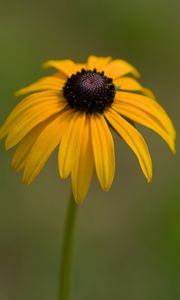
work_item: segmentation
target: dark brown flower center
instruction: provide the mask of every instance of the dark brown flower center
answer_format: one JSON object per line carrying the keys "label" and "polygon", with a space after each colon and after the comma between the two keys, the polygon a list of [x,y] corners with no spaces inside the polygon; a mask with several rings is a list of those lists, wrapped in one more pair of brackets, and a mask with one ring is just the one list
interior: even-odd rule
{"label": "dark brown flower center", "polygon": [[90,114],[97,112],[99,113],[103,113],[103,111],[113,103],[115,94],[115,87],[113,83],[111,78],[106,77],[103,72],[97,72],[95,68],[93,71],[87,70],[82,69],[81,71],[74,74],[69,78],[67,80],[63,88],[63,92],[64,96],[67,100],[71,108],[74,108],[80,111],[83,111]]}

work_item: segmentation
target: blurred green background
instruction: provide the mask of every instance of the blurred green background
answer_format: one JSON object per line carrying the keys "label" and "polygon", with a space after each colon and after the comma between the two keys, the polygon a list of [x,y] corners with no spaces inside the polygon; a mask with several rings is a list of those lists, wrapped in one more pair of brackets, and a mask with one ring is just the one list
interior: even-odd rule
{"label": "blurred green background", "polygon": [[[139,127],[146,138],[153,158],[153,180],[151,184],[146,184],[135,156],[121,140],[116,140],[116,156],[117,164],[115,181],[109,193],[104,193],[95,178],[85,202],[79,209],[74,256],[73,273],[72,300],[112,299],[135,300],[180,300],[180,226],[179,153],[174,157],[163,141],[150,131]],[[65,1],[50,0],[42,1],[28,0],[6,1],[0,0],[1,7],[0,14],[1,25],[0,30],[0,119],[1,123],[19,100],[13,96],[14,91],[47,73],[41,69],[42,62],[49,59],[71,58],[78,61],[84,61],[89,54],[104,56],[108,55],[128,60],[140,70],[143,84],[153,89],[159,101],[166,109],[173,120],[177,131],[180,127],[179,115],[180,23],[179,13],[180,9],[180,1],[170,0],[96,1],[69,0]],[[57,168],[57,152],[53,155],[36,181],[28,188],[21,183],[21,175],[12,171],[10,163],[13,151],[5,152],[1,141],[0,148],[0,300],[57,300],[57,295],[60,258],[64,221],[70,187],[70,180],[65,181],[59,180]]]}

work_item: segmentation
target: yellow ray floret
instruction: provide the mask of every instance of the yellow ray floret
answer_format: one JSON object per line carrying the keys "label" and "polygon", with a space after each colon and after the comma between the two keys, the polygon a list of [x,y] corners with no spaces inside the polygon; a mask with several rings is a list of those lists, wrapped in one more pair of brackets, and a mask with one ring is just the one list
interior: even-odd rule
{"label": "yellow ray floret", "polygon": [[122,137],[125,142],[129,145],[136,155],[138,159],[143,172],[146,177],[148,182],[150,182],[152,178],[152,163],[151,159],[147,145],[145,141],[139,132],[130,124],[120,116],[114,111],[110,108],[105,114],[107,119],[120,136]]}
{"label": "yellow ray floret", "polygon": [[143,91],[144,89],[142,85],[136,80],[132,78],[128,77],[124,77],[116,79],[115,78],[114,82],[117,88],[121,90],[138,91]]}
{"label": "yellow ray floret", "polygon": [[95,115],[92,115],[90,119],[91,131],[91,136],[93,151],[96,170],[97,176],[104,191],[108,191],[111,186],[114,177],[115,167],[115,163],[114,144],[113,139],[107,124],[103,116],[99,114]]}
{"label": "yellow ray floret", "polygon": [[116,79],[129,73],[135,76],[136,77],[140,77],[140,75],[136,68],[135,68],[130,64],[127,62],[123,60],[121,60],[117,59],[119,60],[114,60],[110,62],[110,63],[105,66],[104,71],[106,75],[107,76],[111,78]]}
{"label": "yellow ray floret", "polygon": [[12,167],[17,171],[19,171],[23,169],[24,168],[28,158],[28,156],[33,145],[37,139],[40,134],[46,127],[49,122],[50,121],[46,121],[44,122],[43,122],[39,125],[33,128],[22,140],[18,145],[15,153],[12,160]]}
{"label": "yellow ray floret", "polygon": [[132,120],[152,129],[157,133],[166,141],[173,153],[175,153],[175,143],[176,133],[173,125],[170,119],[164,109],[153,99],[142,95],[134,94],[123,92],[117,92],[113,107],[116,111]]}
{"label": "yellow ray floret", "polygon": [[8,134],[5,145],[7,150],[13,147],[20,142],[29,131],[37,125],[56,114],[63,110],[66,106],[68,104],[64,101],[61,102],[56,99],[55,98],[53,102],[52,98],[51,100],[42,106],[41,103],[39,106],[38,104],[34,107],[30,108],[22,114],[14,124]]}
{"label": "yellow ray floret", "polygon": [[110,62],[112,58],[110,56],[106,57],[98,57],[91,55],[93,56],[89,56],[87,63],[87,69],[90,70],[96,69],[99,73],[100,72],[104,71],[105,66]]}
{"label": "yellow ray floret", "polygon": [[32,92],[43,91],[48,90],[46,91],[51,90],[60,91],[63,87],[65,83],[65,80],[58,78],[56,77],[58,76],[47,76],[26,87],[19,90],[14,94],[17,96],[18,96],[26,94]]}
{"label": "yellow ray floret", "polygon": [[52,108],[51,108],[53,111],[53,104],[58,105],[60,104],[60,108],[61,107],[61,103],[66,103],[65,100],[60,92],[54,91],[44,91],[42,92],[36,93],[31,95],[27,97],[18,104],[12,111],[0,129],[0,139],[4,138],[13,129],[22,118],[26,119],[24,114],[31,112],[31,116],[33,111],[33,110],[38,111],[38,107],[41,110],[47,104],[51,105],[52,102]]}
{"label": "yellow ray floret", "polygon": [[60,73],[66,77],[68,77],[80,70],[81,70],[82,66],[82,64],[75,64],[72,60],[66,59],[68,60],[51,60],[44,63],[43,66],[45,68],[54,68],[58,70]]}
{"label": "yellow ray floret", "polygon": [[63,123],[59,115],[56,119],[49,123],[36,140],[36,141],[30,151],[28,157],[24,170],[24,174],[23,179],[24,183],[29,184],[35,179],[45,164],[47,160],[51,154],[60,142],[61,136],[62,138],[62,133],[64,128]]}
{"label": "yellow ray floret", "polygon": [[75,157],[74,162],[72,166],[72,187],[74,196],[77,203],[81,203],[84,199],[88,191],[91,181],[93,172],[94,164],[94,163],[91,140],[90,123],[90,118],[91,117],[87,116],[86,119],[82,133],[82,135],[75,153],[74,152]]}
{"label": "yellow ray floret", "polygon": [[59,170],[60,176],[64,179],[68,177],[72,169],[73,164],[75,159],[75,154],[77,150],[77,149],[80,145],[83,129],[85,121],[86,115],[85,113],[75,112],[74,113],[74,114],[68,125],[68,126],[63,135],[62,140],[59,151],[59,160],[58,158],[59,164]]}

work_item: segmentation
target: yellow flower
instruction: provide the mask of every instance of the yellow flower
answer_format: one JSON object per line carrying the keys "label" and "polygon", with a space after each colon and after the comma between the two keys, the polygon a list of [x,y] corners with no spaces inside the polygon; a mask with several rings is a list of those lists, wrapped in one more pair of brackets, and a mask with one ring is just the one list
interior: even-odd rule
{"label": "yellow flower", "polygon": [[16,94],[21,95],[32,93],[16,106],[0,129],[0,139],[6,137],[6,150],[18,145],[11,165],[18,171],[24,169],[23,182],[29,185],[39,173],[54,150],[59,146],[58,159],[58,165],[61,178],[66,178],[71,174],[73,191],[76,202],[79,203],[83,201],[89,188],[94,167],[95,166],[97,176],[104,191],[109,191],[114,177],[115,165],[114,143],[109,124],[136,154],[142,170],[149,183],[152,177],[152,162],[146,142],[132,122],[137,122],[153,130],[163,138],[174,153],[175,151],[175,130],[170,119],[164,110],[154,98],[153,94],[134,79],[139,76],[138,71],[130,64],[122,60],[114,60],[110,57],[100,57],[90,56],[85,64],[78,64],[70,60],[52,60],[45,63],[44,67],[52,67],[56,69],[55,75],[45,77],[30,85],[19,90]]}

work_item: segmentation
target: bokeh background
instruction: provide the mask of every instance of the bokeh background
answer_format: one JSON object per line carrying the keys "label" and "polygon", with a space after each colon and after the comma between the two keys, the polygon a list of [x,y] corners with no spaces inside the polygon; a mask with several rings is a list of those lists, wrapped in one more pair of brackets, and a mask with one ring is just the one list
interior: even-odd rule
{"label": "bokeh background", "polygon": [[[76,231],[73,271],[72,300],[110,299],[137,300],[180,300],[180,211],[179,166],[180,161],[179,150],[174,157],[163,141],[150,131],[139,127],[147,139],[153,160],[154,176],[151,184],[146,184],[135,156],[121,140],[116,140],[116,154],[117,164],[115,181],[109,193],[104,193],[95,178],[85,203],[80,207]],[[142,74],[141,82],[146,86],[152,88],[160,102],[172,118],[178,132],[180,128],[179,114],[180,26],[180,2],[173,0],[135,0],[131,1],[105,0],[101,1],[65,0],[29,1],[25,0],[7,1],[0,0],[1,7],[0,14],[0,119],[1,123],[19,100],[12,96],[15,90],[34,81],[47,72],[41,69],[42,62],[51,59],[71,58],[78,61],[84,61],[90,53],[102,56],[110,55],[116,58],[123,58],[134,64]],[[21,175],[12,171],[10,163],[13,151],[5,152],[2,141],[0,147],[0,300],[57,300],[60,258],[64,221],[70,189],[70,180],[65,181],[59,180],[57,166],[57,152],[52,156],[41,174],[31,186],[27,187],[21,183]],[[177,139],[177,151],[179,142]]]}

